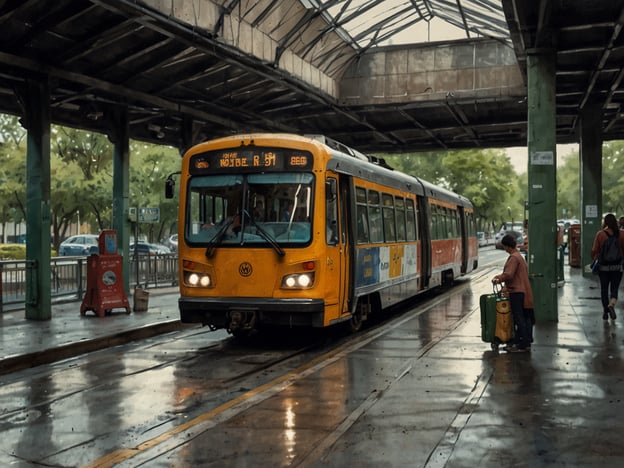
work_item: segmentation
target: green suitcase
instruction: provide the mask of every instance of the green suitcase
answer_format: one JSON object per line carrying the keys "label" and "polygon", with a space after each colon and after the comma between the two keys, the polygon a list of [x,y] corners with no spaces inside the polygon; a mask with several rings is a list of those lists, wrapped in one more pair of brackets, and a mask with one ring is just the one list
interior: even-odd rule
{"label": "green suitcase", "polygon": [[494,292],[491,294],[485,294],[480,297],[481,329],[481,337],[484,342],[491,343],[492,349],[498,349],[500,344],[509,342],[513,336],[513,321],[511,317],[511,312],[508,300],[501,295],[500,285],[494,285]]}
{"label": "green suitcase", "polygon": [[483,342],[497,344],[495,339],[496,319],[496,312],[497,294],[485,294],[480,296],[481,329],[481,337]]}

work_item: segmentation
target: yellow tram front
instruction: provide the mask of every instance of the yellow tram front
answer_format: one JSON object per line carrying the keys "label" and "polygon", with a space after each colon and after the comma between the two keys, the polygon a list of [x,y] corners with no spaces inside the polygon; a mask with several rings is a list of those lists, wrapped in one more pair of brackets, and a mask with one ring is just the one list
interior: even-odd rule
{"label": "yellow tram front", "polygon": [[[326,315],[326,299],[336,294],[336,282],[341,281],[340,262],[328,261],[327,248],[337,248],[337,233],[330,230],[337,225],[336,210],[327,210],[325,165],[328,157],[325,147],[311,139],[293,136],[253,135],[247,137],[229,137],[201,144],[189,149],[183,160],[180,188],[179,231],[180,292],[179,307],[182,322],[201,323],[214,328],[225,328],[235,334],[243,334],[263,324],[320,327],[328,325],[334,317]],[[336,300],[330,301],[334,315],[341,314]]]}

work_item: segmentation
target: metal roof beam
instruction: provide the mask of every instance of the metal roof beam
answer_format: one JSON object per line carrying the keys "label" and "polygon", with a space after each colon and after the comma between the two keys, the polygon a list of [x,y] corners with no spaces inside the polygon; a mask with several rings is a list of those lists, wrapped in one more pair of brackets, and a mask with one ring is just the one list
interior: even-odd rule
{"label": "metal roof beam", "polygon": [[602,72],[615,44],[618,37],[624,25],[624,7],[620,12],[618,19],[615,24],[610,38],[607,44],[604,48],[599,61],[592,73],[591,77],[585,90],[584,95],[580,102],[579,109],[583,109],[587,103],[592,93],[601,72]]}

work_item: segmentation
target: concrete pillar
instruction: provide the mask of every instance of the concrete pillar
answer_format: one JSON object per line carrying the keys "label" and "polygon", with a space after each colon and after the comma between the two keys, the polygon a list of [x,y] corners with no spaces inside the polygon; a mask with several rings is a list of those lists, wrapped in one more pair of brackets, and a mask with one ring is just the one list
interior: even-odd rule
{"label": "concrete pillar", "polygon": [[26,204],[26,261],[35,267],[32,274],[26,274],[25,318],[33,320],[51,320],[51,272],[50,268],[51,252],[51,238],[50,231],[51,221],[50,208],[51,178],[50,165],[50,130],[49,87],[46,76],[39,79],[28,79],[24,89],[19,91],[24,113],[22,121],[27,131],[27,146],[26,165],[27,169]]}
{"label": "concrete pillar", "polygon": [[528,264],[535,301],[535,315],[537,321],[558,321],[557,280],[557,235],[556,212],[556,143],[555,68],[556,58],[553,50],[529,51],[527,59],[528,93],[528,124],[527,143],[529,155],[528,161],[529,205],[529,241]]}
{"label": "concrete pillar", "polygon": [[112,215],[113,229],[117,231],[118,249],[123,258],[123,283],[126,294],[130,294],[130,260],[131,254],[129,247],[129,239],[131,229],[129,219],[129,166],[130,162],[129,143],[129,124],[127,108],[123,107],[117,107],[112,110],[110,122],[111,126],[109,138],[114,145],[113,156],[113,211]]}
{"label": "concrete pillar", "polygon": [[580,197],[581,215],[581,265],[585,275],[591,276],[591,272],[585,272],[585,265],[591,264],[591,249],[596,232],[600,229],[602,216],[602,108],[598,105],[590,103],[581,110],[580,119],[580,162],[579,166],[581,191]]}

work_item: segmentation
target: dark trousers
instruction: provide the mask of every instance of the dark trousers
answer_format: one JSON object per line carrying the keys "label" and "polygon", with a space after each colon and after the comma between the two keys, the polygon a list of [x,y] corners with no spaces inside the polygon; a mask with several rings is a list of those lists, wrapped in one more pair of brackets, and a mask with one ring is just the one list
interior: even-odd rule
{"label": "dark trousers", "polygon": [[532,331],[533,323],[528,310],[524,309],[524,292],[509,293],[510,304],[514,322],[514,343],[520,348],[525,348],[531,346],[532,336]]}
{"label": "dark trousers", "polygon": [[609,304],[610,298],[618,299],[618,290],[623,275],[622,271],[599,271],[599,276],[601,292],[601,300],[603,308],[606,311]]}

